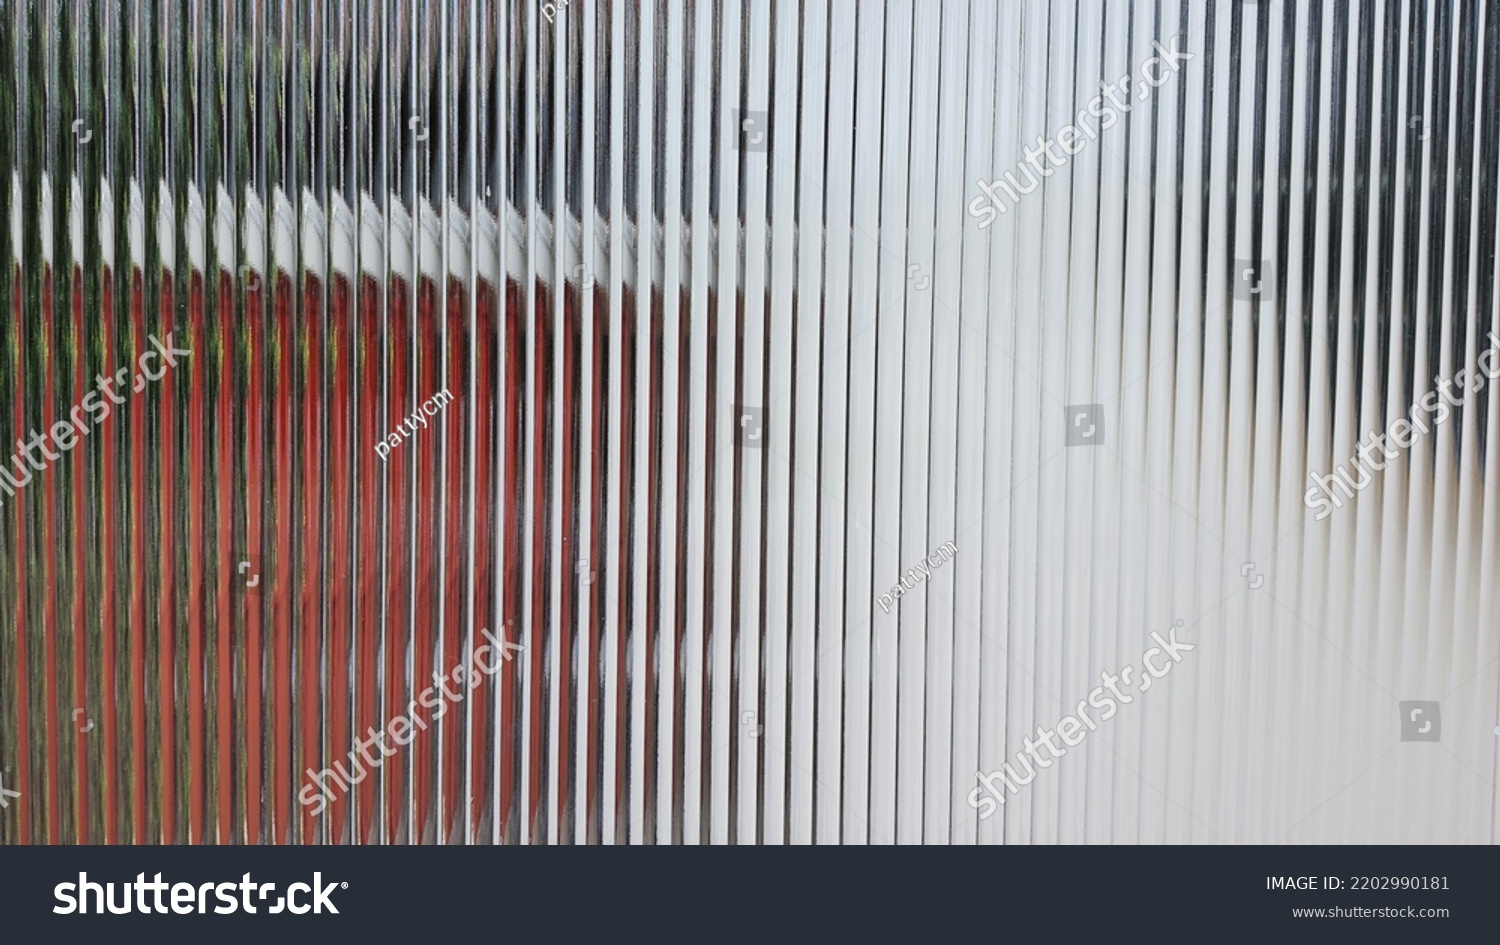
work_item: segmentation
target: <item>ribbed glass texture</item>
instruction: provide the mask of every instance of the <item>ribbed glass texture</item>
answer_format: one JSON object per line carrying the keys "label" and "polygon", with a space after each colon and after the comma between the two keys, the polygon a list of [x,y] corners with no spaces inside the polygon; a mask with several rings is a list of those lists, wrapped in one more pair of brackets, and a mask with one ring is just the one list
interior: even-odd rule
{"label": "ribbed glass texture", "polygon": [[887,0],[77,2],[0,0],[0,486],[0,843],[1495,843],[1500,674],[1500,316],[1495,295],[1500,9],[1485,0]]}

